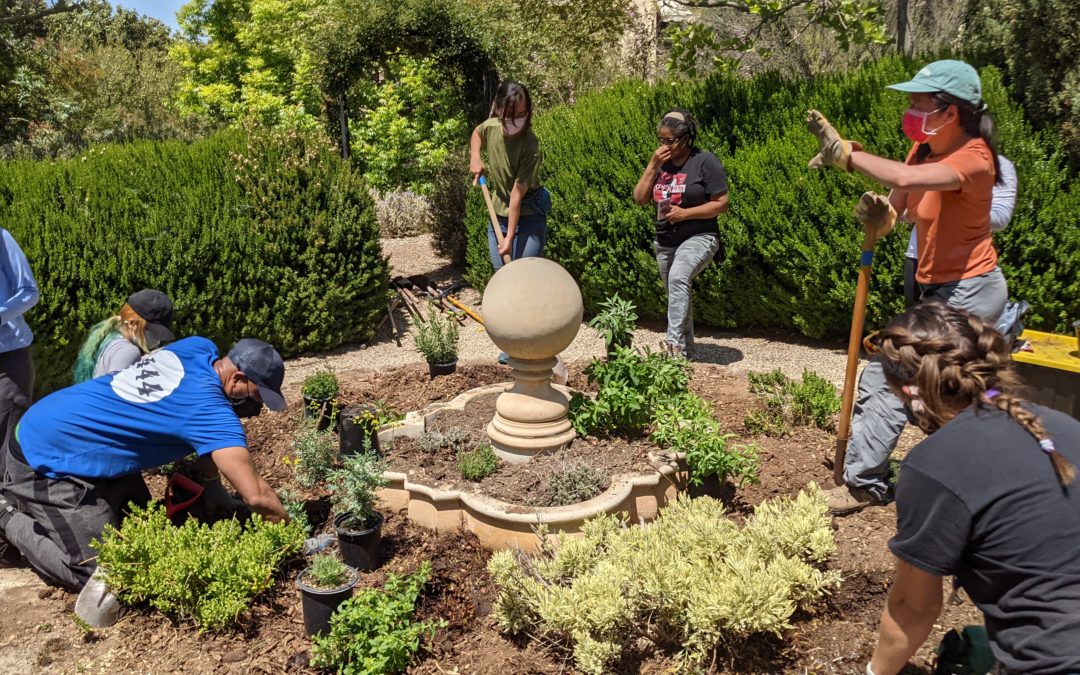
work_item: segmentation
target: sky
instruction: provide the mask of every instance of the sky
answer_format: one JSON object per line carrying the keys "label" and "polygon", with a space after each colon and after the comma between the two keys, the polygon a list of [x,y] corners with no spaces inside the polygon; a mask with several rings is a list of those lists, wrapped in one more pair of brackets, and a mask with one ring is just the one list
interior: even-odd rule
{"label": "sky", "polygon": [[178,29],[175,17],[177,11],[188,0],[114,0],[114,4],[160,20],[174,30]]}

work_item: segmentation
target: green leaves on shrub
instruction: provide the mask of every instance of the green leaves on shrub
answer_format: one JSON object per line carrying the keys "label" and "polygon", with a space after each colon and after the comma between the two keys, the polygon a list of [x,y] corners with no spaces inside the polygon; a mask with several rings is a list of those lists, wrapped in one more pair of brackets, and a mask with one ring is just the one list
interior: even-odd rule
{"label": "green leaves on shrub", "polygon": [[381,457],[372,452],[365,452],[347,456],[343,458],[341,467],[332,471],[328,479],[334,511],[338,514],[348,513],[353,516],[343,524],[360,529],[370,525],[375,515],[376,490],[385,486],[387,482],[383,475],[385,464]]}
{"label": "green leaves on shrub", "polygon": [[313,488],[325,482],[335,469],[339,455],[337,439],[332,432],[319,430],[315,419],[303,419],[293,441],[294,457],[292,461],[298,483],[304,488]]}
{"label": "green leaves on shrub", "polygon": [[257,337],[274,344],[285,357],[304,351],[319,351],[369,338],[386,309],[388,272],[366,186],[360,176],[325,140],[298,132],[253,130],[249,133],[233,130],[194,143],[144,142],[94,148],[77,159],[52,162],[0,162],[0,218],[26,253],[41,290],[41,302],[25,315],[33,330],[38,389],[43,394],[70,383],[70,365],[88,327],[116,313],[131,291],[150,286],[168,293],[176,306],[175,334],[207,336],[224,350],[241,337]]}
{"label": "green leaves on shrub", "polygon": [[579,393],[573,395],[570,405],[570,418],[578,435],[641,434],[650,423],[655,407],[663,400],[687,390],[689,382],[689,362],[680,358],[673,358],[657,353],[649,352],[643,356],[625,347],[616,347],[613,358],[605,362],[595,358],[584,370],[590,385],[598,385],[598,392],[595,397],[589,398]]}
{"label": "green leaves on shrub", "polygon": [[345,674],[381,675],[402,672],[419,649],[422,636],[433,636],[436,630],[446,625],[444,621],[413,622],[416,602],[430,574],[430,563],[425,562],[416,573],[405,577],[389,574],[384,588],[363,590],[342,604],[331,617],[329,633],[315,638],[312,653],[314,666]]}
{"label": "green leaves on shrub", "polygon": [[630,347],[637,320],[636,308],[633,303],[622,299],[616,293],[611,297],[600,303],[600,311],[588,322],[589,326],[599,332],[610,353],[615,345]]}
{"label": "green leaves on shrub", "polygon": [[437,310],[433,304],[428,307],[426,319],[416,325],[413,337],[417,351],[421,353],[429,364],[447,364],[457,360],[459,335],[458,327],[455,321]]}
{"label": "green leaves on shrub", "polygon": [[201,631],[220,631],[233,624],[248,608],[254,598],[272,586],[275,572],[283,560],[300,550],[306,534],[298,523],[269,523],[256,516],[244,527],[238,520],[221,520],[210,526],[189,518],[181,527],[174,527],[166,516],[165,507],[155,503],[144,509],[134,505],[119,530],[107,524],[100,539],[90,543],[98,552],[98,565],[105,572],[108,585],[124,604],[146,603],[171,617],[193,621]]}
{"label": "green leaves on shrub", "polygon": [[760,464],[757,445],[738,445],[731,442],[737,435],[724,432],[713,415],[711,404],[694,394],[687,392],[661,403],[655,411],[651,440],[661,446],[677,452],[685,453],[687,463],[691,469],[690,482],[699,486],[707,477],[715,475],[721,482],[730,477],[738,485],[757,482]]}
{"label": "green leaves on shrub", "polygon": [[336,553],[329,552],[319,554],[313,557],[310,566],[305,572],[302,581],[316,589],[335,589],[344,586],[349,580],[352,574],[351,570],[339,559]]}
{"label": "green leaves on shrub", "polygon": [[835,430],[836,416],[840,409],[841,401],[834,385],[810,370],[804,369],[802,382],[790,380],[778,369],[764,373],[748,372],[749,390],[763,401],[764,408],[747,414],[743,424],[750,433],[774,436],[783,436],[789,434],[792,427],[812,424],[826,431]]}
{"label": "green leaves on shrub", "polygon": [[558,546],[545,545],[541,554],[532,558],[508,550],[494,553],[488,568],[501,590],[493,614],[507,632],[550,636],[555,644],[571,643],[577,669],[590,674],[609,673],[625,648],[642,640],[681,651],[688,673],[703,666],[712,649],[722,642],[736,649],[738,642],[755,633],[776,633],[790,627],[793,613],[807,609],[841,582],[838,573],[819,568],[835,551],[830,520],[821,491],[813,484],[794,498],[781,497],[761,504],[742,528],[727,518],[722,503],[710,498],[689,499],[684,496],[662,510],[655,522],[642,527],[621,527],[616,517],[602,516],[586,522],[582,539],[560,538]]}
{"label": "green leaves on shrub", "polygon": [[305,378],[303,382],[301,391],[302,395],[311,399],[322,401],[333,399],[339,394],[339,383],[336,375],[330,368],[313,373]]}
{"label": "green leaves on shrub", "polygon": [[493,474],[498,469],[499,459],[490,445],[485,444],[469,451],[461,452],[458,456],[458,463],[459,469],[464,478],[473,481],[479,481]]}

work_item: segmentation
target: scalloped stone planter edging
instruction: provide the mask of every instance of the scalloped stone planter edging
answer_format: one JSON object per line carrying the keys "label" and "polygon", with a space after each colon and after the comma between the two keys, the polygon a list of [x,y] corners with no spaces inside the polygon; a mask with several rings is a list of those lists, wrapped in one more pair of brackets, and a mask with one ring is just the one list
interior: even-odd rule
{"label": "scalloped stone planter edging", "polygon": [[[440,532],[465,530],[474,533],[485,548],[495,550],[511,548],[535,554],[541,541],[534,531],[537,526],[545,523],[550,534],[564,533],[570,536],[580,536],[583,521],[600,514],[623,514],[630,522],[646,522],[655,518],[659,510],[687,487],[688,469],[683,454],[661,452],[649,453],[649,460],[656,472],[648,474],[624,474],[613,477],[608,489],[588,501],[561,507],[533,507],[505,502],[478,493],[460,490],[443,490],[412,482],[405,473],[390,471],[383,473],[389,484],[378,492],[381,506],[395,512],[403,512],[417,525]],[[500,383],[470,390],[445,403],[436,403],[424,410],[409,412],[403,420],[379,431],[379,440],[383,447],[394,439],[404,437],[417,438],[426,431],[427,422],[443,410],[463,410],[465,405],[476,398],[508,389],[511,383]]]}

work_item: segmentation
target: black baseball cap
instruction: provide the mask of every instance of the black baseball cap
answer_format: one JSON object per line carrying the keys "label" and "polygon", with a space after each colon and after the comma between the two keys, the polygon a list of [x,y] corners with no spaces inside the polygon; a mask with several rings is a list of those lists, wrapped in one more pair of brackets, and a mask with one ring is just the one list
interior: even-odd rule
{"label": "black baseball cap", "polygon": [[228,353],[228,357],[245,376],[257,385],[263,403],[271,410],[280,411],[286,409],[286,402],[281,392],[284,376],[284,364],[282,358],[272,345],[257,339],[245,338],[238,341]]}
{"label": "black baseball cap", "polygon": [[143,289],[129,296],[127,303],[139,316],[147,322],[146,332],[161,342],[168,342],[176,339],[170,329],[174,314],[173,304],[168,296],[163,292],[153,289]]}

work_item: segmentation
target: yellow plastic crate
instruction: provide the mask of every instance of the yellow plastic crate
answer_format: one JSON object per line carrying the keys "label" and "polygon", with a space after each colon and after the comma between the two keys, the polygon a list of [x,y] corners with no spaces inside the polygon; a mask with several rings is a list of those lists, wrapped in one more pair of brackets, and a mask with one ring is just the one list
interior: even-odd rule
{"label": "yellow plastic crate", "polygon": [[1025,330],[1020,338],[1030,342],[1034,352],[1017,352],[1012,355],[1021,376],[1029,388],[1029,395],[1034,402],[1059,410],[1080,420],[1080,355],[1076,337]]}

